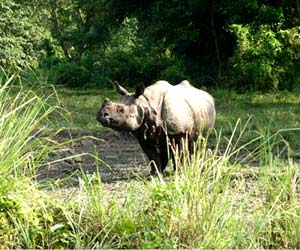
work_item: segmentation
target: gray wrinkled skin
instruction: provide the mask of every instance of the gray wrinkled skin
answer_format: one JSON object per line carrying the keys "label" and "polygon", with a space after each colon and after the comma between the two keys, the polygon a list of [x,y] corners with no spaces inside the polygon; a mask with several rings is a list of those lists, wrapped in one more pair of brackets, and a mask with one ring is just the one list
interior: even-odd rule
{"label": "gray wrinkled skin", "polygon": [[129,131],[136,137],[145,153],[151,162],[151,174],[156,174],[156,168],[159,172],[163,172],[168,162],[168,151],[171,153],[176,146],[180,149],[182,141],[187,139],[190,151],[193,152],[193,142],[197,140],[200,131],[205,134],[210,129],[214,126],[216,114],[214,101],[211,95],[194,87],[186,80],[174,86],[165,81],[159,81],[152,85],[146,88],[142,85],[137,86],[135,93],[130,93],[117,83],[114,83],[115,90],[122,95],[122,99],[118,102],[113,102],[106,98],[103,103],[97,115],[97,119],[103,126],[122,131]]}

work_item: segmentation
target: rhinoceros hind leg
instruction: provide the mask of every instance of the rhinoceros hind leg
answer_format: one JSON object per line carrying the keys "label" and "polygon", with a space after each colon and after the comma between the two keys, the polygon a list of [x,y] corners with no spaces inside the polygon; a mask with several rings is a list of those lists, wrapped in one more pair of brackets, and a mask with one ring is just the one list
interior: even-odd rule
{"label": "rhinoceros hind leg", "polygon": [[182,151],[181,150],[181,136],[169,136],[170,143],[169,146],[169,150],[171,155],[173,166],[174,171],[176,171],[177,167],[177,160],[178,152]]}
{"label": "rhinoceros hind leg", "polygon": [[163,172],[167,166],[169,159],[169,154],[167,146],[168,148],[168,146],[166,142],[164,142],[160,144],[159,148],[161,163],[161,171]]}
{"label": "rhinoceros hind leg", "polygon": [[189,135],[176,135],[174,136],[169,136],[170,140],[170,152],[172,159],[173,163],[173,167],[174,171],[176,171],[178,162],[184,163],[183,162],[183,154],[186,154],[185,157],[190,160],[192,155],[194,152],[194,142]]}

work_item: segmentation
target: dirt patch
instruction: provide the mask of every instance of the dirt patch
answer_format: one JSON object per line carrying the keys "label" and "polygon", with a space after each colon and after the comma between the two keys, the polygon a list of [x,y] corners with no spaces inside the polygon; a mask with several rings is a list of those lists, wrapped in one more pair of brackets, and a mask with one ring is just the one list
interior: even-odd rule
{"label": "dirt patch", "polygon": [[78,178],[83,172],[89,176],[99,169],[103,185],[112,188],[120,182],[128,180],[137,176],[147,176],[151,170],[147,165],[147,160],[135,138],[131,135],[127,133],[121,133],[110,130],[95,132],[89,132],[80,130],[72,131],[63,130],[52,139],[54,143],[65,143],[49,155],[49,163],[39,169],[38,176],[38,180],[41,182],[55,181],[65,187],[75,187],[78,183]]}

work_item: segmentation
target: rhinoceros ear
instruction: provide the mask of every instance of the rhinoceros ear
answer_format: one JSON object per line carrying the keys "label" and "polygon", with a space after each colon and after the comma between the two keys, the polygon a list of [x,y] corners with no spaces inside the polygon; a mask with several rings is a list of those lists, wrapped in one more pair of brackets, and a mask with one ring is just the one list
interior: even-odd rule
{"label": "rhinoceros ear", "polygon": [[141,125],[144,119],[144,112],[143,108],[139,105],[137,105],[137,114],[136,119],[137,117],[137,122],[140,126]]}
{"label": "rhinoceros ear", "polygon": [[129,95],[129,92],[124,88],[116,81],[115,81],[113,82],[112,83],[112,84],[114,88],[117,92],[123,96],[125,95]]}
{"label": "rhinoceros ear", "polygon": [[137,98],[144,93],[145,87],[144,83],[141,83],[136,86],[136,91],[134,95],[135,98]]}

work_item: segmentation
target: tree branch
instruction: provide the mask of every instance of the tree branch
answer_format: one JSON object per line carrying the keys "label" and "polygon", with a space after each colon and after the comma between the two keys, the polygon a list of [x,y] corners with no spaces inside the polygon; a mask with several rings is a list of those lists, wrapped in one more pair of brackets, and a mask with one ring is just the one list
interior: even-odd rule
{"label": "tree branch", "polygon": [[62,37],[60,27],[58,15],[57,10],[58,12],[57,4],[57,0],[51,0],[50,3],[50,11],[52,23],[52,27],[54,35],[58,41],[63,50],[64,54],[67,59],[67,60],[71,60],[71,56],[70,55],[67,47]]}

